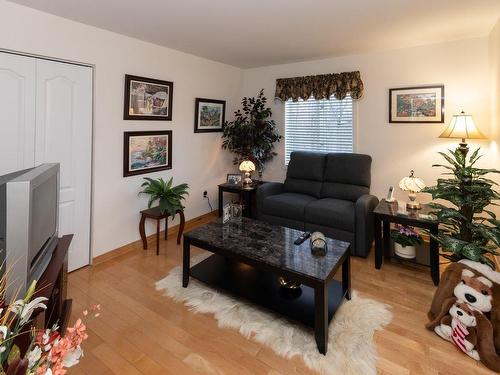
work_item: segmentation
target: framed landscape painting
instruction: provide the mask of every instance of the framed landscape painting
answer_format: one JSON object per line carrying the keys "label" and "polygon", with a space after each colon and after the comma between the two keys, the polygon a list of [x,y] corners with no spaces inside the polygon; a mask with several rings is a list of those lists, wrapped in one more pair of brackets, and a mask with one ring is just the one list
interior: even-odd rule
{"label": "framed landscape painting", "polygon": [[196,98],[195,105],[195,120],[194,131],[195,133],[210,132],[221,132],[225,121],[225,110],[226,102],[222,100],[207,99],[201,98]]}
{"label": "framed landscape painting", "polygon": [[125,75],[124,120],[172,120],[172,108],[173,82],[159,80],[129,75]]}
{"label": "framed landscape painting", "polygon": [[170,169],[172,168],[172,131],[138,131],[134,132],[124,132],[124,152],[123,175],[124,177]]}
{"label": "framed landscape painting", "polygon": [[444,85],[437,85],[435,86],[427,86],[400,88],[389,89],[389,123],[444,123]]}

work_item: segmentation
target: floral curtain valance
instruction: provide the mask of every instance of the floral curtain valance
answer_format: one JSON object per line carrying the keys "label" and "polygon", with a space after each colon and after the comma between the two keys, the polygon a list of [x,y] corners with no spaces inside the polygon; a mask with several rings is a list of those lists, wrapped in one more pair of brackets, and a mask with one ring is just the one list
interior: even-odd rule
{"label": "floral curtain valance", "polygon": [[276,89],[275,98],[285,101],[291,99],[294,101],[301,99],[306,100],[312,96],[316,99],[328,99],[333,95],[340,100],[345,98],[349,92],[353,99],[360,99],[363,93],[363,84],[359,71],[348,72],[327,74],[320,75],[277,79],[276,84]]}

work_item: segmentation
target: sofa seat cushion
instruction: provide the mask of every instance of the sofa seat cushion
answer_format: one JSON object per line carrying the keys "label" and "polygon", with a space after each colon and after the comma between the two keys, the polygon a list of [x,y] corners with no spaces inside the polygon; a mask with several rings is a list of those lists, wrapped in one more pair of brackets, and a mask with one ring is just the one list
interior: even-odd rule
{"label": "sofa seat cushion", "polygon": [[266,197],[263,202],[263,207],[262,209],[264,214],[303,221],[305,220],[305,209],[310,203],[318,199],[308,195],[295,193],[284,193]]}
{"label": "sofa seat cushion", "polygon": [[355,232],[355,205],[352,201],[330,198],[318,199],[308,204],[305,210],[305,218],[306,222],[340,229],[351,232]]}

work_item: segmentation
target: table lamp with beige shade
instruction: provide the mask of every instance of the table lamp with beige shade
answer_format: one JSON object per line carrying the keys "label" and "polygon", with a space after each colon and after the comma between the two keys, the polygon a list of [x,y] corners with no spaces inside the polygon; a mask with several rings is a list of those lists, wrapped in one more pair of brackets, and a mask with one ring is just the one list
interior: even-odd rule
{"label": "table lamp with beige shade", "polygon": [[243,181],[243,184],[247,185],[252,184],[252,181],[250,177],[250,173],[255,171],[255,165],[252,161],[248,160],[244,161],[240,164],[239,169],[240,171],[245,173],[245,177]]}
{"label": "table lamp with beige shade", "polygon": [[462,111],[459,115],[454,115],[450,123],[445,130],[441,133],[440,138],[456,138],[461,139],[458,149],[464,156],[468,153],[469,149],[466,142],[466,139],[484,139],[486,138],[477,128],[471,116]]}

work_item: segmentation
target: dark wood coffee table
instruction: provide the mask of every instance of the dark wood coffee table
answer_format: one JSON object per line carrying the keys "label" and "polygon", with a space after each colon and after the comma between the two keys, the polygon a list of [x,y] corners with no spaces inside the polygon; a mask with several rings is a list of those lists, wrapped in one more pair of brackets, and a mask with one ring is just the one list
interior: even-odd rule
{"label": "dark wood coffee table", "polygon": [[[320,352],[326,355],[328,340],[328,325],[334,314],[345,298],[350,300],[350,243],[327,238],[328,251],[326,256],[315,256],[311,254],[309,240],[298,246],[293,243],[296,238],[301,235],[301,231],[269,224],[244,217],[240,223],[222,223],[220,219],[197,228],[184,234],[183,253],[183,287],[187,287],[191,276],[213,287],[227,290],[252,302],[291,318],[314,328],[316,343]],[[191,268],[190,263],[190,245],[215,253]],[[279,276],[302,284],[300,289],[291,290],[280,286]],[[332,279],[342,265],[342,283]]]}

